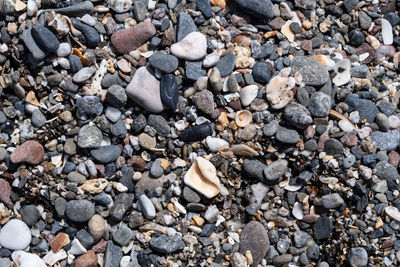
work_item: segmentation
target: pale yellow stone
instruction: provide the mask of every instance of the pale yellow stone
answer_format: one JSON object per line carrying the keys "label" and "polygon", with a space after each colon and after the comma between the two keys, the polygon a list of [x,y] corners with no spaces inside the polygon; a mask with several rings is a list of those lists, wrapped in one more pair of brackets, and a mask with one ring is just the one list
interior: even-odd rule
{"label": "pale yellow stone", "polygon": [[281,29],[281,33],[287,38],[289,42],[293,42],[295,38],[295,36],[291,29],[290,28],[290,24],[293,22],[290,20],[288,21],[283,25]]}
{"label": "pale yellow stone", "polygon": [[88,180],[82,185],[80,187],[83,191],[92,194],[96,194],[101,193],[108,184],[108,182],[106,179],[102,178],[97,178],[99,179],[94,179]]}

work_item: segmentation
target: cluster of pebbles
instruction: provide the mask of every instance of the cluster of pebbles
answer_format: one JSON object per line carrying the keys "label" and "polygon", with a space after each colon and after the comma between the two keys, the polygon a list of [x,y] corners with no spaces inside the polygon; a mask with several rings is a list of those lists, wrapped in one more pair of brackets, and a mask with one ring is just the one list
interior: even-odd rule
{"label": "cluster of pebbles", "polygon": [[400,20],[396,0],[292,0],[73,0],[0,0],[0,267],[34,267],[57,266],[93,267],[180,266],[321,266],[400,266],[400,191],[398,167],[400,162],[400,113],[398,109],[400,94]]}

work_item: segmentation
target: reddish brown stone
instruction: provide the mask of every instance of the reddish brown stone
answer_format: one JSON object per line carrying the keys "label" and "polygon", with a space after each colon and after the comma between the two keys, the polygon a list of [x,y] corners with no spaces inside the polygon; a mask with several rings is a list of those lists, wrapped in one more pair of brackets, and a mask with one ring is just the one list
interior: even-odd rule
{"label": "reddish brown stone", "polygon": [[318,141],[317,147],[317,151],[319,152],[322,152],[324,150],[324,146],[325,142],[328,138],[329,137],[323,135],[321,136],[320,137]]}
{"label": "reddish brown stone", "polygon": [[389,239],[387,239],[383,242],[382,247],[383,249],[393,247],[394,245],[394,244],[393,240]]}
{"label": "reddish brown stone", "polygon": [[400,162],[400,157],[399,153],[395,152],[397,151],[392,150],[388,155],[389,161],[389,163],[396,167],[397,167]]}
{"label": "reddish brown stone", "polygon": [[7,205],[11,205],[13,204],[10,199],[11,191],[11,187],[7,181],[3,179],[0,179],[0,201],[1,201]]}
{"label": "reddish brown stone", "polygon": [[118,31],[114,33],[111,37],[111,42],[118,53],[122,54],[127,54],[132,51],[136,49],[142,45],[155,35],[156,31],[155,26],[150,22],[146,21],[140,23],[132,28],[124,29]]}
{"label": "reddish brown stone", "polygon": [[97,258],[94,251],[90,250],[84,254],[78,257],[74,264],[74,267],[97,267]]}
{"label": "reddish brown stone", "polygon": [[173,42],[175,37],[175,33],[173,27],[171,26],[165,31],[164,32],[161,44],[164,47],[171,46]]}
{"label": "reddish brown stone", "polygon": [[301,48],[306,51],[312,51],[312,41],[310,40],[303,40],[301,43]]}
{"label": "reddish brown stone", "polygon": [[241,102],[238,98],[237,100],[232,101],[227,104],[235,111],[237,111],[241,109]]}
{"label": "reddish brown stone", "polygon": [[234,13],[231,17],[231,24],[234,26],[238,26],[240,27],[246,25],[250,23],[250,17],[246,16],[239,16],[235,14]]}
{"label": "reddish brown stone", "polygon": [[49,243],[50,246],[55,253],[59,252],[60,250],[70,242],[69,236],[67,234],[63,233],[60,233],[56,235]]}
{"label": "reddish brown stone", "polygon": [[313,223],[317,221],[319,217],[315,215],[304,215],[303,219],[301,220],[307,223]]}
{"label": "reddish brown stone", "polygon": [[107,241],[106,241],[103,239],[101,239],[97,244],[92,247],[92,250],[97,253],[97,252],[99,253],[103,253],[106,249],[107,245]]}
{"label": "reddish brown stone", "polygon": [[343,144],[350,147],[356,146],[358,142],[358,137],[356,136],[347,134],[345,140],[344,138]]}
{"label": "reddish brown stone", "polygon": [[365,43],[362,44],[362,45],[357,48],[356,49],[356,53],[359,55],[366,53],[369,53],[369,55],[364,61],[364,63],[368,64],[376,58],[376,55],[374,50],[369,44]]}
{"label": "reddish brown stone", "polygon": [[35,141],[27,141],[15,149],[12,153],[10,157],[11,162],[16,163],[20,163],[24,162],[35,165],[40,163],[42,160],[44,155],[44,151],[43,146],[39,143]]}
{"label": "reddish brown stone", "polygon": [[309,125],[304,132],[304,135],[305,139],[310,139],[314,137],[316,131],[315,130],[313,126],[311,125]]}
{"label": "reddish brown stone", "polygon": [[133,166],[136,171],[143,171],[145,167],[146,163],[141,157],[138,157]]}

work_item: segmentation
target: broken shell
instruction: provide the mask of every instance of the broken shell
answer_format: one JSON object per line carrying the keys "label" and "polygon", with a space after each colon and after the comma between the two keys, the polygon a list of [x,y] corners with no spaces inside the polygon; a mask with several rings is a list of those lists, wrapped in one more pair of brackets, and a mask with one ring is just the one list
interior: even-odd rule
{"label": "broken shell", "polygon": [[220,187],[221,187],[219,179],[216,174],[216,168],[212,163],[205,159],[201,157],[197,157],[192,165],[186,174],[185,173],[184,180],[185,184],[194,189],[208,198],[215,197],[220,191]]}
{"label": "broken shell", "polygon": [[238,127],[244,127],[252,122],[252,114],[250,111],[246,110],[242,110],[236,113],[235,121]]}
{"label": "broken shell", "polygon": [[102,178],[97,178],[99,179],[92,179],[87,181],[82,185],[79,187],[85,192],[87,192],[91,194],[96,194],[101,193],[108,184],[108,182],[106,179]]}
{"label": "broken shell", "polygon": [[266,88],[266,96],[270,103],[273,109],[280,109],[285,107],[294,97],[293,87],[294,87],[296,82],[295,78],[291,77],[287,77],[289,68],[281,70],[280,74],[273,77],[268,84]]}
{"label": "broken shell", "polygon": [[238,145],[233,145],[229,150],[233,152],[236,156],[242,156],[249,157],[258,156],[259,154],[259,153],[250,147],[244,144],[236,144]]}

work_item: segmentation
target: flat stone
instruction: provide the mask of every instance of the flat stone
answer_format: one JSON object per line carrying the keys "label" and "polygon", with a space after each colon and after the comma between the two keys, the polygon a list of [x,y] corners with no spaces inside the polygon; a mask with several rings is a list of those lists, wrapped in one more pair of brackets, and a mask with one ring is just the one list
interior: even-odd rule
{"label": "flat stone", "polygon": [[243,170],[249,177],[258,179],[260,181],[264,182],[265,180],[264,174],[263,170],[267,167],[267,165],[260,161],[256,159],[250,159],[246,158],[243,162],[242,168]]}
{"label": "flat stone", "polygon": [[376,144],[377,148],[380,149],[387,151],[394,150],[399,146],[400,142],[400,134],[399,130],[395,129],[397,130],[391,130],[387,132],[375,131],[370,134],[371,138]]}
{"label": "flat stone", "polygon": [[329,238],[333,229],[332,223],[329,217],[321,216],[313,226],[314,238],[317,240],[324,240]]}
{"label": "flat stone", "polygon": [[259,82],[265,84],[269,82],[271,78],[271,66],[263,62],[257,62],[254,67],[252,71],[252,73],[254,80]]}
{"label": "flat stone", "polygon": [[155,130],[156,130],[157,134],[165,136],[169,134],[170,132],[170,127],[168,123],[165,119],[165,118],[160,115],[156,115],[152,114],[148,116],[148,125],[152,126]]}
{"label": "flat stone", "polygon": [[181,236],[177,235],[175,235],[171,237],[165,235],[161,235],[158,237],[153,237],[150,241],[150,245],[151,249],[164,254],[170,254],[183,249],[185,246]]}
{"label": "flat stone", "polygon": [[10,200],[11,191],[11,187],[9,183],[5,180],[0,178],[0,201],[7,205],[12,205],[11,198]]}
{"label": "flat stone", "polygon": [[155,218],[156,214],[156,211],[154,205],[150,199],[145,195],[144,194],[139,197],[138,205],[143,214],[147,219],[151,219]]}
{"label": "flat stone", "polygon": [[227,75],[231,74],[235,67],[236,61],[236,57],[234,53],[230,53],[221,59],[219,61],[216,66],[217,69],[218,67],[221,77],[229,76]]}
{"label": "flat stone", "polygon": [[323,206],[328,209],[333,209],[341,207],[344,203],[344,201],[342,197],[337,193],[331,193],[333,194],[328,194],[321,197],[321,201]]}
{"label": "flat stone", "polygon": [[176,38],[176,39],[178,42],[182,40],[189,34],[197,31],[197,28],[191,16],[184,12],[180,12],[178,15]]}
{"label": "flat stone", "polygon": [[42,145],[36,141],[27,141],[15,149],[12,153],[10,157],[11,162],[16,163],[22,163],[24,162],[35,165],[40,163],[42,161],[44,154],[44,150]]}
{"label": "flat stone", "polygon": [[285,173],[288,167],[288,162],[285,160],[277,160],[266,166],[263,171],[264,177],[267,178],[263,181],[267,184],[277,184],[280,180],[280,179]]}
{"label": "flat stone", "polygon": [[322,65],[322,63],[315,59],[310,57],[299,56],[294,58],[291,62],[292,73],[300,72],[302,76],[302,81],[305,85],[316,86],[321,86],[325,84],[329,79],[329,75],[326,67]]}
{"label": "flat stone", "polygon": [[101,130],[96,127],[97,126],[86,124],[80,128],[78,135],[78,141],[77,143],[80,148],[96,148],[100,146],[103,136]]}
{"label": "flat stone", "polygon": [[163,111],[163,105],[161,100],[160,91],[160,83],[146,67],[140,67],[135,73],[131,81],[126,88],[126,92],[129,98],[130,98],[145,109],[151,112],[155,113],[159,113]]}
{"label": "flat stone", "polygon": [[131,51],[136,49],[146,42],[155,35],[156,31],[155,27],[152,23],[148,22],[142,22],[131,28],[123,29],[116,32],[111,36],[111,42],[113,46],[117,51],[118,53],[123,54],[127,54]]}
{"label": "flat stone", "polygon": [[111,240],[110,239],[107,243],[107,247],[105,253],[104,262],[104,266],[106,267],[119,266],[122,256],[122,254],[121,247],[118,246],[114,244],[115,243]]}
{"label": "flat stone", "polygon": [[127,96],[125,90],[122,86],[118,85],[113,85],[107,89],[106,96],[106,101],[114,107],[116,108],[120,108],[124,107],[127,101]]}
{"label": "flat stone", "polygon": [[289,129],[282,127],[278,127],[278,129],[276,133],[276,136],[277,140],[283,143],[290,144],[296,144],[300,138],[300,137],[297,131]]}
{"label": "flat stone", "polygon": [[3,226],[0,231],[0,245],[4,248],[12,250],[23,250],[30,244],[31,240],[31,233],[29,228],[22,220],[12,219]]}
{"label": "flat stone", "polygon": [[266,19],[270,19],[274,17],[274,8],[272,2],[269,0],[235,0],[235,3],[241,8],[245,11],[254,16],[259,18]]}
{"label": "flat stone", "polygon": [[207,20],[208,18],[212,17],[213,13],[212,9],[208,0],[198,0],[196,6],[199,11],[201,11],[205,18],[206,16]]}
{"label": "flat stone", "polygon": [[22,219],[28,226],[31,226],[36,223],[41,216],[41,214],[38,209],[38,208],[32,205],[27,205],[23,207],[22,208],[20,211]]}
{"label": "flat stone", "polygon": [[115,161],[121,154],[121,150],[119,146],[117,145],[112,145],[108,146],[103,146],[99,148],[91,150],[90,153],[99,163],[106,164]]}
{"label": "flat stone", "polygon": [[95,69],[92,67],[85,67],[78,71],[73,77],[73,82],[78,83],[83,83],[91,78],[95,72]]}
{"label": "flat stone", "polygon": [[251,253],[253,258],[253,266],[257,266],[265,256],[269,248],[270,243],[267,232],[264,226],[260,223],[256,221],[251,221],[244,226],[240,235],[240,245],[239,250],[243,255],[249,249]]}
{"label": "flat stone", "polygon": [[148,61],[153,67],[158,69],[166,73],[171,73],[175,71],[178,68],[179,64],[178,60],[175,56],[167,54],[161,53],[155,53],[150,57]]}
{"label": "flat stone", "polygon": [[128,245],[131,240],[133,236],[133,234],[131,230],[127,226],[123,225],[122,224],[114,234],[113,237],[114,242],[115,242],[119,245],[124,246]]}
{"label": "flat stone", "polygon": [[32,266],[37,267],[45,267],[47,266],[45,262],[37,255],[32,253],[25,252],[25,251],[20,250],[18,251],[14,251],[11,256],[11,257],[15,263],[19,263],[15,266],[18,267],[28,267]]}
{"label": "flat stone", "polygon": [[171,46],[171,53],[178,58],[187,60],[192,61],[198,60],[202,58],[206,55],[207,49],[207,42],[206,38],[202,33],[196,32],[191,32],[180,41],[176,43]]}
{"label": "flat stone", "polygon": [[378,115],[379,111],[375,104],[370,100],[362,99],[360,99],[359,102],[358,107],[357,105],[356,109],[359,113],[360,117],[360,120],[365,119],[370,123],[371,123],[374,121],[376,116]]}
{"label": "flat stone", "polygon": [[202,77],[206,76],[206,71],[207,70],[203,69],[202,64],[201,62],[187,62],[185,72],[187,78],[194,81],[197,80]]}

